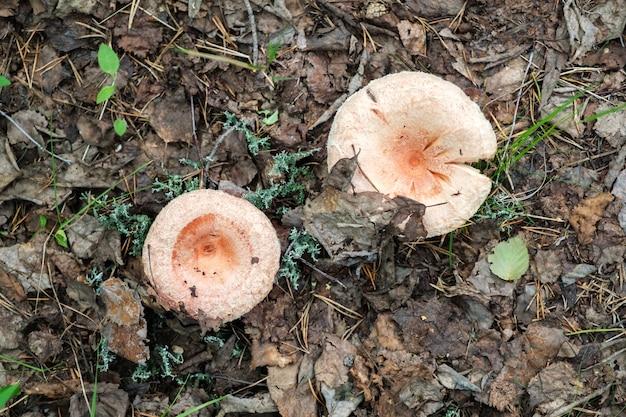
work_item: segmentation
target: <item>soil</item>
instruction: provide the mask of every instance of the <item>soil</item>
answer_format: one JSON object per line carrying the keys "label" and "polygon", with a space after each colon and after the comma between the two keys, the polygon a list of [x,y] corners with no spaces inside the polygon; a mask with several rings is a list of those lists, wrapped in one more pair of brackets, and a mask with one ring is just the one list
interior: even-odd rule
{"label": "soil", "polygon": [[[10,400],[2,413],[9,416],[88,416],[95,400],[95,416],[177,415],[217,398],[221,399],[191,415],[372,416],[499,416],[624,415],[626,411],[626,282],[624,264],[626,249],[626,114],[623,109],[626,54],[622,35],[626,18],[625,0],[587,1],[464,1],[196,0],[4,0],[0,6],[0,72],[11,84],[0,89],[0,388],[19,382],[21,393]],[[499,137],[495,159],[474,165],[494,180],[492,195],[466,226],[444,236],[427,239],[392,233],[397,222],[377,224],[372,217],[381,200],[378,194],[353,200],[331,185],[350,182],[344,177],[328,178],[325,145],[335,111],[350,94],[373,79],[404,70],[430,72],[459,86],[479,105]],[[303,232],[302,206],[331,193],[345,199],[347,216],[364,231],[314,256],[305,251],[290,260],[301,276],[296,282],[280,277],[269,294],[253,311],[215,331],[183,314],[161,308],[141,263],[141,238],[150,222],[173,195],[195,187],[218,188],[239,196],[291,181],[289,188],[262,207],[276,228],[284,253],[293,248],[289,235]],[[492,274],[488,258],[497,244],[518,235],[529,249],[530,267],[519,280],[505,281]],[[121,59],[113,81],[98,65],[98,49],[106,42]],[[271,167],[290,156],[297,162],[281,177]],[[98,93],[106,85],[116,85],[112,98],[97,104]],[[424,206],[404,201],[397,212],[419,214]],[[120,137],[112,126],[120,118],[129,126]],[[258,152],[246,145],[267,139]],[[367,218],[350,215],[358,208]]]}

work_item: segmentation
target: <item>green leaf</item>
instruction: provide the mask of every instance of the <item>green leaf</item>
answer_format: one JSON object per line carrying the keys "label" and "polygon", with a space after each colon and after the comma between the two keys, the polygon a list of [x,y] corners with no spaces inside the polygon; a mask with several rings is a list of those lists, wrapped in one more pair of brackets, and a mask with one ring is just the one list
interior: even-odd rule
{"label": "green leaf", "polygon": [[0,76],[0,87],[10,86],[10,80],[7,78],[3,76]]}
{"label": "green leaf", "polygon": [[268,65],[271,65],[274,61],[275,60],[281,45],[281,43],[279,42],[270,42],[267,47],[267,59]]}
{"label": "green leaf", "polygon": [[266,110],[262,112],[261,113],[265,116],[262,120],[263,124],[270,126],[274,124],[278,121],[279,114],[279,110],[275,110],[272,114],[268,114],[271,113],[267,110]]}
{"label": "green leaf", "polygon": [[68,241],[67,238],[66,234],[63,229],[58,229],[54,236],[56,241],[58,245],[64,248],[69,249]]}
{"label": "green leaf", "polygon": [[0,388],[0,408],[4,408],[4,407],[9,400],[15,396],[19,395],[21,392],[19,388],[19,382]]}
{"label": "green leaf", "polygon": [[117,55],[109,46],[105,44],[101,44],[99,48],[97,56],[98,58],[98,64],[101,70],[106,73],[114,77],[119,69],[120,63],[119,59]]}
{"label": "green leaf", "polygon": [[529,256],[527,247],[521,238],[518,236],[505,242],[501,242],[496,245],[492,253],[488,255],[488,261],[490,265],[491,272],[500,278],[507,281],[517,281],[529,269]]}
{"label": "green leaf", "polygon": [[40,223],[40,229],[44,229],[45,228],[47,223],[47,219],[44,215],[40,215],[39,217]]}
{"label": "green leaf", "polygon": [[125,120],[121,119],[116,119],[113,124],[114,129],[117,135],[122,137],[125,133],[127,129],[127,124]]}
{"label": "green leaf", "polygon": [[102,87],[102,88],[97,95],[96,101],[97,105],[111,98],[115,91],[115,87],[114,85],[110,85],[108,86]]}

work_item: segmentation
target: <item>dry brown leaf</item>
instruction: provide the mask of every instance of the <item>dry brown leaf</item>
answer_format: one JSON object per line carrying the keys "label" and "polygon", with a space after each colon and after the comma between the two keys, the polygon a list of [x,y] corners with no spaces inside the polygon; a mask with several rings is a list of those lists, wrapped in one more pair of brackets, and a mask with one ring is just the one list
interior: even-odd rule
{"label": "dry brown leaf", "polygon": [[607,205],[615,198],[609,193],[603,193],[596,196],[584,199],[572,211],[569,220],[572,226],[578,234],[578,241],[583,244],[587,244],[591,243],[596,232],[596,224],[602,217]]}
{"label": "dry brown leaf", "polygon": [[103,323],[102,334],[107,339],[109,349],[114,352],[135,363],[144,363],[149,357],[149,350],[145,343],[147,336],[147,325],[143,315],[143,307],[137,294],[129,288],[127,284],[117,278],[110,278],[104,282],[101,288],[101,297],[106,307],[108,320]]}

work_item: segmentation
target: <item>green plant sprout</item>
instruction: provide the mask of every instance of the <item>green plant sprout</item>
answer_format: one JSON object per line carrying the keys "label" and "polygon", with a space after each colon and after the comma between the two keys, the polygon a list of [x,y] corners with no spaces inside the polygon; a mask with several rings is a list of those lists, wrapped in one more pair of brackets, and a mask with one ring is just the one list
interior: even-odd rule
{"label": "green plant sprout", "polygon": [[199,57],[229,64],[254,71],[259,70],[268,70],[270,66],[275,60],[281,45],[281,42],[269,42],[267,49],[267,64],[262,66],[243,61],[226,56],[192,50],[180,47],[173,48],[175,52],[193,56]]}
{"label": "green plant sprout", "polygon": [[0,409],[4,408],[8,401],[12,398],[17,396],[21,394],[20,388],[20,382],[16,382],[16,383],[0,388]]}
{"label": "green plant sprout", "polygon": [[11,84],[9,79],[4,76],[1,76],[0,74],[0,88],[2,87],[9,86]]}
{"label": "green plant sprout", "polygon": [[[247,193],[244,197],[260,209],[265,210],[269,209],[275,200],[279,198],[287,198],[292,199],[295,205],[302,205],[306,198],[306,186],[299,181],[304,178],[313,178],[313,174],[308,166],[299,166],[298,162],[303,159],[320,150],[318,148],[309,150],[290,153],[283,151],[278,154],[273,156],[273,166],[269,173],[272,176],[283,178],[277,182],[271,180],[270,187]],[[288,207],[283,206],[276,209],[277,213],[281,214],[288,211]]]}
{"label": "green plant sprout", "polygon": [[519,201],[503,191],[497,191],[482,205],[480,210],[474,217],[478,219],[489,219],[498,223],[500,230],[510,232],[513,222],[521,217],[527,217],[529,221],[533,222],[526,212],[525,208]]}
{"label": "green plant sprout", "polygon": [[262,123],[267,126],[270,126],[278,122],[279,115],[279,111],[275,109],[274,113],[269,110],[262,110],[258,112],[265,117],[262,119]]}
{"label": "green plant sprout", "polygon": [[[98,64],[100,69],[111,77],[112,81],[110,85],[103,86],[98,93],[96,99],[96,104],[100,104],[109,100],[116,93],[116,81],[117,75],[120,65],[120,61],[116,53],[107,44],[101,43],[97,54]],[[120,118],[115,120],[113,126],[115,131],[119,136],[123,136],[127,129],[127,124],[125,120]],[[106,108],[106,102],[103,110]]]}
{"label": "green plant sprout", "polygon": [[321,253],[321,248],[319,242],[307,232],[293,228],[290,232],[289,239],[290,243],[282,258],[281,266],[279,270],[278,276],[289,280],[294,290],[298,290],[299,286],[299,281],[301,277],[301,270],[297,260],[308,254],[314,262],[317,261],[317,256]]}

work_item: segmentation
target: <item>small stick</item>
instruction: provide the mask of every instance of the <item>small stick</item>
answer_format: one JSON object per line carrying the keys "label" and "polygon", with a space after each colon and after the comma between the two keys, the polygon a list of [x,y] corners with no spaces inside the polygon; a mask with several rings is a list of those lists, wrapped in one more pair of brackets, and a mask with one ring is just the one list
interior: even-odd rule
{"label": "small stick", "polygon": [[214,144],[211,152],[206,158],[206,164],[204,169],[208,179],[209,169],[214,159],[218,149],[223,141],[234,131],[236,126],[232,126],[228,129],[218,137]]}
{"label": "small stick", "polygon": [[56,155],[48,150],[42,145],[30,136],[14,119],[0,109],[0,115],[4,117],[15,126],[17,127],[19,131],[27,137],[32,143],[36,145],[38,149],[46,153],[59,160],[68,164],[70,164],[74,161]]}
{"label": "small stick", "polygon": [[319,273],[326,278],[337,284],[338,284],[344,288],[347,288],[347,286],[341,282],[341,281],[327,273],[321,270],[315,266],[311,263],[300,257],[296,259],[301,262],[310,268]]}
{"label": "small stick", "polygon": [[249,0],[244,0],[249,19],[250,27],[252,36],[253,48],[253,65],[256,66],[258,65],[258,37],[256,25],[253,11]]}

